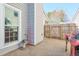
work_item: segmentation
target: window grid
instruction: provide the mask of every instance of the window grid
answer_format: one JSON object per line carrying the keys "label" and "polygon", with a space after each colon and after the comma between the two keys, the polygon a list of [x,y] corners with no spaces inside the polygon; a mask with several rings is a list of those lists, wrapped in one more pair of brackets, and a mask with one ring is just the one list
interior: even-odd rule
{"label": "window grid", "polygon": [[[14,26],[14,28],[12,28],[12,29],[16,29],[16,31],[11,31],[11,28],[8,28],[8,31],[6,31],[6,27],[5,27],[5,43],[8,43],[12,41],[18,40],[18,26]],[[9,25],[8,27],[10,27]],[[6,40],[8,40],[6,41]],[[16,28],[15,28],[16,27]]]}

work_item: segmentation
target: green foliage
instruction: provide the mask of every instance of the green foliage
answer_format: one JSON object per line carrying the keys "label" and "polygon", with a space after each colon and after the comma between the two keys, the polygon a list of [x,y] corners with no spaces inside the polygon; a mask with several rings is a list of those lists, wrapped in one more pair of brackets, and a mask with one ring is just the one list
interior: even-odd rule
{"label": "green foliage", "polygon": [[6,26],[7,24],[11,24],[11,23],[5,16],[5,22]]}
{"label": "green foliage", "polygon": [[51,12],[48,12],[47,15],[50,19]]}

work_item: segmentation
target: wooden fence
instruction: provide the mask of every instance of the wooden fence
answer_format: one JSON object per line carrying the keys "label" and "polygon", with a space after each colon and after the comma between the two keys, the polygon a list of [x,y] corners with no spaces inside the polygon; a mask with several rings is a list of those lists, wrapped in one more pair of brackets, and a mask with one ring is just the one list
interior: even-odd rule
{"label": "wooden fence", "polygon": [[75,24],[61,24],[57,25],[45,25],[44,28],[44,36],[48,38],[57,38],[64,39],[64,34],[67,34],[65,33],[69,34],[76,31],[77,28]]}

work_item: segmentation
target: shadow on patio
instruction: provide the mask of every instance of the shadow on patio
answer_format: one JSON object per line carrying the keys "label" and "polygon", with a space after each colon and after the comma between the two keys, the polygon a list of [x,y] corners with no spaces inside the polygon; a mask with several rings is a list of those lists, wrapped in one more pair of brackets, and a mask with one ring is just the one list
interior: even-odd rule
{"label": "shadow on patio", "polygon": [[67,52],[65,52],[65,41],[64,40],[54,39],[49,38],[51,39],[47,38],[45,38],[41,43],[35,46],[27,45],[25,49],[22,50],[18,49],[7,54],[4,56],[68,56],[69,54],[69,48]]}

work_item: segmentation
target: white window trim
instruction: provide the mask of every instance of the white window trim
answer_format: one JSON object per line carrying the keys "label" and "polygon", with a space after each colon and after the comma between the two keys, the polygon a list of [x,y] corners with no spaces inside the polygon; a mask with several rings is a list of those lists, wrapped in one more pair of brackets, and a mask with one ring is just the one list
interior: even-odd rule
{"label": "white window trim", "polygon": [[[7,4],[3,4],[3,5],[13,9],[14,10],[18,11],[19,13],[19,26],[18,35],[19,33],[18,39],[19,40],[15,41],[8,43],[9,44],[4,43],[4,46],[1,48],[4,48],[12,46],[21,42],[22,40],[22,33],[21,35],[22,31],[21,25],[22,27],[21,22],[21,10],[12,6]],[[5,39],[3,40],[5,41]],[[4,12],[5,14],[5,11]],[[5,18],[5,15],[4,16]],[[4,26],[5,26],[5,25],[4,24]],[[5,36],[4,35],[4,37],[5,37]]]}

